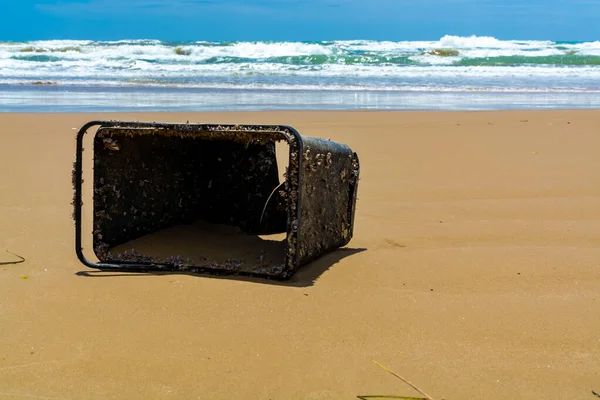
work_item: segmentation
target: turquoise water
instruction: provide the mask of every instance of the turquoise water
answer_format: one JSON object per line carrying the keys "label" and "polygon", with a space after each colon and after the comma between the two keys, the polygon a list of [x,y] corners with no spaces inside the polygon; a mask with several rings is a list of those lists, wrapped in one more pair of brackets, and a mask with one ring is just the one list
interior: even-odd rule
{"label": "turquoise water", "polygon": [[69,41],[0,42],[0,111],[181,110],[262,109],[456,109],[555,108],[600,107],[600,42],[504,41],[489,37],[467,37],[445,36],[437,41],[404,41],[242,42],[166,42],[151,40],[127,40],[115,42]]}

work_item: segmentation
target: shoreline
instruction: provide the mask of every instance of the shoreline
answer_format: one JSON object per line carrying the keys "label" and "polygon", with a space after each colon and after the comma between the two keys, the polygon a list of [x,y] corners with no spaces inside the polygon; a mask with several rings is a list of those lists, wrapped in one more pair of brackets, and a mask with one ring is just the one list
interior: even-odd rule
{"label": "shoreline", "polygon": [[[269,109],[261,110],[249,110],[237,111],[229,110],[207,111],[116,111],[44,112],[33,112],[29,111],[15,112],[0,112],[0,117],[20,116],[45,117],[59,116],[68,117],[81,117],[85,116],[90,118],[86,122],[96,119],[106,119],[93,117],[114,115],[120,117],[141,118],[127,121],[138,121],[161,122],[153,120],[152,115],[169,115],[184,118],[191,116],[203,117],[208,116],[231,116],[238,115],[242,116],[267,115],[271,118],[278,115],[291,116],[297,116],[303,114],[321,115],[328,114],[376,114],[391,115],[396,114],[408,116],[415,115],[442,115],[446,114],[455,116],[468,115],[489,115],[493,117],[496,114],[514,115],[527,114],[555,114],[566,115],[572,113],[593,113],[600,112],[600,107],[595,108],[568,108],[546,109],[497,109],[489,110],[485,109],[477,110],[413,109],[358,109],[312,110],[297,109],[273,110]],[[212,122],[202,122],[189,120],[189,123],[214,123]],[[164,122],[178,122],[173,119]],[[251,117],[252,122],[257,120]],[[180,121],[185,123],[188,119]],[[151,117],[148,119],[142,118]]]}
{"label": "shoreline", "polygon": [[405,91],[336,90],[291,90],[254,88],[250,89],[208,89],[157,87],[67,87],[59,85],[32,85],[15,88],[4,88],[0,84],[0,113],[21,112],[33,112],[37,113],[56,112],[67,113],[80,112],[214,112],[226,110],[233,111],[308,111],[328,110],[333,111],[384,110],[388,111],[409,110],[426,110],[431,111],[444,110],[461,111],[591,109],[600,108],[600,91],[565,91],[535,92],[471,90],[459,91]]}

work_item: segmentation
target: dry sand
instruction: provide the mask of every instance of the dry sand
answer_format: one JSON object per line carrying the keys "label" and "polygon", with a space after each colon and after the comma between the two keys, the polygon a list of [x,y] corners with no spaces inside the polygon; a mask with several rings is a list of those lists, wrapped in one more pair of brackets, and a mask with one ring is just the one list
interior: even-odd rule
{"label": "dry sand", "polygon": [[[593,399],[591,389],[600,390],[600,110],[587,111],[425,112],[311,112],[112,114],[0,115],[0,262],[14,259],[5,249],[26,257],[26,263],[0,266],[0,399],[355,399],[358,394],[419,394],[371,362],[375,360],[402,375],[437,399]],[[285,284],[253,279],[179,275],[117,274],[95,272],[78,263],[74,253],[74,230],[71,216],[71,169],[74,156],[74,129],[93,119],[131,119],[147,121],[225,123],[276,123],[292,125],[304,134],[348,143],[361,157],[361,175],[354,236],[348,251],[334,252],[304,269]]]}

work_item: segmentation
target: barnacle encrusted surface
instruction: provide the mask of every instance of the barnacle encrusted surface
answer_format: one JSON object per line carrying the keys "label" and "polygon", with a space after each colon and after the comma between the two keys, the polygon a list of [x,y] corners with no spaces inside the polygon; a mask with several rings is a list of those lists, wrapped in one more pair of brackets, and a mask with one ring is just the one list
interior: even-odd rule
{"label": "barnacle encrusted surface", "polygon": [[[348,243],[352,235],[359,167],[357,155],[343,144],[299,135],[291,128],[283,126],[172,124],[101,121],[94,140],[93,233],[94,251],[102,263],[132,268],[202,272],[247,273],[288,278],[301,266],[325,253]],[[228,239],[215,238],[212,246],[206,236],[191,242],[198,243],[194,259],[178,254],[151,255],[131,249],[124,252],[125,247],[138,238],[148,238],[150,233],[163,235],[171,229],[196,225],[199,221],[239,228],[228,236],[236,251],[247,245],[259,252],[255,257],[243,258],[232,248],[214,259],[209,253]],[[285,181],[280,185],[275,154],[275,141],[285,140],[289,146],[289,162],[284,175]],[[267,239],[256,236],[275,233],[286,234],[284,239]],[[240,233],[255,237],[248,242]]]}
{"label": "barnacle encrusted surface", "polygon": [[305,137],[302,153],[302,181],[300,187],[300,218],[296,222],[298,226],[300,243],[298,250],[300,264],[304,264],[331,250],[347,244],[352,236],[354,205],[358,175],[358,160],[356,156],[347,146],[333,142],[311,137]]}
{"label": "barnacle encrusted surface", "polygon": [[[279,185],[274,142],[263,137],[252,138],[246,133],[235,135],[208,132],[192,133],[172,130],[126,129],[112,128],[99,128],[94,141],[94,247],[99,258],[108,262],[106,249],[158,230],[180,224],[188,224],[198,220],[237,226],[249,233],[286,231],[286,208],[279,193],[275,193],[266,210],[260,226],[259,221],[265,202],[275,187]],[[119,144],[119,150],[113,150],[104,144],[107,138]]]}

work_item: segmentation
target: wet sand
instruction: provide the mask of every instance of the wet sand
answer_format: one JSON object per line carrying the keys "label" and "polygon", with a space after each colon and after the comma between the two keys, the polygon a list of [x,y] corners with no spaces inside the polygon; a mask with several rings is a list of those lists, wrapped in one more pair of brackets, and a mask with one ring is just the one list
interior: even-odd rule
{"label": "wet sand", "polygon": [[[360,394],[420,395],[371,361],[376,360],[412,382],[436,399],[591,399],[600,386],[600,110],[558,111],[446,112],[307,112],[92,114],[0,114],[0,263],[15,260],[5,249],[25,257],[25,263],[0,266],[0,399],[171,399],[354,399]],[[96,272],[80,264],[74,253],[71,176],[76,128],[93,119],[111,119],[174,122],[287,124],[305,134],[347,143],[361,158],[361,171],[354,237],[346,249],[328,255],[299,271],[290,282],[281,283],[253,278],[110,273]]]}

